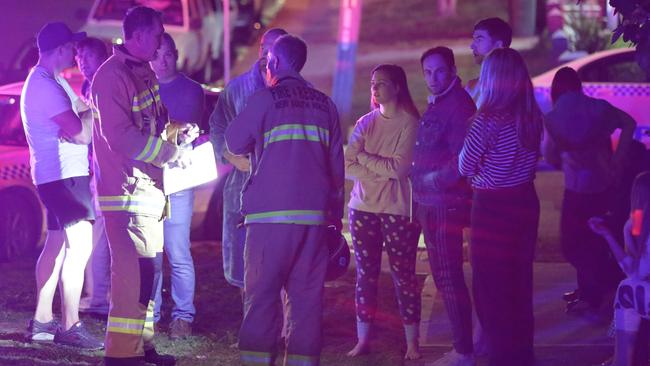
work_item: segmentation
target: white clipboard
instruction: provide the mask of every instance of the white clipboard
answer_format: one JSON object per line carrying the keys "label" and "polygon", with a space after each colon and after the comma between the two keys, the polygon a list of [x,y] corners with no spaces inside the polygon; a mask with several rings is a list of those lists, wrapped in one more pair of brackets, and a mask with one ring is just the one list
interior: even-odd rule
{"label": "white clipboard", "polygon": [[191,164],[185,168],[164,166],[163,171],[163,188],[165,195],[167,195],[198,186],[214,180],[218,178],[217,167],[212,144],[208,141],[195,147],[193,150],[189,151]]}

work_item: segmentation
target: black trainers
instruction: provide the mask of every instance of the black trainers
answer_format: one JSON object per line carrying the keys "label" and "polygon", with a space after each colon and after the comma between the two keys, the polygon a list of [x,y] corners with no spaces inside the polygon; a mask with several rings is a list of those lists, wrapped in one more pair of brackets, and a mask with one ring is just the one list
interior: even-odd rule
{"label": "black trainers", "polygon": [[42,323],[33,319],[29,321],[27,332],[28,330],[27,339],[28,341],[37,342],[52,342],[60,326],[59,322],[54,319],[51,321],[46,323]]}
{"label": "black trainers", "polygon": [[81,321],[79,321],[66,331],[59,329],[54,336],[54,342],[58,344],[78,348],[90,350],[99,350],[104,348],[105,344],[89,333]]}
{"label": "black trainers", "polygon": [[155,348],[152,348],[145,351],[144,359],[146,363],[154,364],[157,366],[173,366],[176,364],[176,360],[174,356],[163,354],[158,354]]}
{"label": "black trainers", "polygon": [[191,336],[192,332],[191,323],[185,320],[181,319],[175,319],[170,323],[169,330],[169,335],[170,339],[174,340],[181,339]]}
{"label": "black trainers", "polygon": [[575,289],[574,291],[567,292],[562,295],[563,300],[567,302],[573,302],[580,299],[580,293],[579,289]]}

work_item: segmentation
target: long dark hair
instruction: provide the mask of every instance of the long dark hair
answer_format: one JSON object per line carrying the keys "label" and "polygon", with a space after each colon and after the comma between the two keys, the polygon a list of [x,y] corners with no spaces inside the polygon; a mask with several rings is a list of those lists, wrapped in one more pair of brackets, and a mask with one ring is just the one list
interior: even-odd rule
{"label": "long dark hair", "polygon": [[[373,69],[371,73],[371,77],[375,72],[380,71],[385,72],[390,80],[398,87],[397,102],[397,106],[413,116],[417,119],[419,119],[420,115],[414,103],[409,90],[406,75],[402,67],[392,64],[380,64]],[[371,99],[370,104],[372,109],[380,108],[378,104],[374,101],[371,94]]]}
{"label": "long dark hair", "polygon": [[552,103],[555,104],[561,95],[567,92],[578,92],[582,91],[582,83],[579,77],[577,72],[573,69],[569,67],[561,67],[556,73],[552,81],[551,88],[551,95]]}
{"label": "long dark hair", "polygon": [[516,50],[509,48],[498,48],[491,51],[482,63],[479,81],[479,95],[477,115],[485,113],[504,112],[513,116],[516,122],[516,127],[520,143],[524,147],[531,150],[538,150],[540,143],[543,129],[542,124],[542,115],[534,96],[532,83],[524,60]]}

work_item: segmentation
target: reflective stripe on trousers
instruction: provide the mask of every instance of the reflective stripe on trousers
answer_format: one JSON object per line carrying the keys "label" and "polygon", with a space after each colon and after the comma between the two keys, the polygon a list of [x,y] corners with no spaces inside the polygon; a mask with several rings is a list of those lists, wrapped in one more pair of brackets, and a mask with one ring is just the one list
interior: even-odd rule
{"label": "reflective stripe on trousers", "polygon": [[282,309],[279,296],[282,288],[286,289],[289,304],[287,322],[294,325],[288,335],[285,359],[285,365],[318,365],[321,348],[321,332],[323,288],[328,257],[327,247],[324,243],[326,230],[325,226],[286,224],[253,224],[247,226],[247,233],[245,251],[245,295],[244,317],[240,332],[239,344],[242,362],[247,365],[271,365],[277,350],[277,341],[281,332]]}
{"label": "reflective stripe on trousers", "polygon": [[104,216],[111,255],[111,298],[105,343],[106,351],[106,357],[123,358],[136,357],[144,355],[144,350],[153,339],[153,311],[154,307],[153,294],[153,284],[156,271],[155,264],[155,256],[162,251],[162,243],[163,223],[156,218],[143,216],[137,216],[120,213],[111,213]]}

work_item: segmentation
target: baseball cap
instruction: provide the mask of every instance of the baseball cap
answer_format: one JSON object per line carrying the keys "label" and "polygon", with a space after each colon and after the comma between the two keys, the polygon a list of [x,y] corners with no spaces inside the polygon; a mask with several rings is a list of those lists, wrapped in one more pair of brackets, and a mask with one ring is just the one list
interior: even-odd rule
{"label": "baseball cap", "polygon": [[37,36],[37,45],[40,52],[49,51],[66,43],[80,41],[86,37],[86,32],[73,33],[67,25],[61,22],[51,22],[42,27]]}

